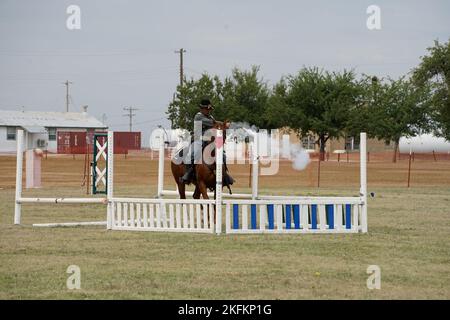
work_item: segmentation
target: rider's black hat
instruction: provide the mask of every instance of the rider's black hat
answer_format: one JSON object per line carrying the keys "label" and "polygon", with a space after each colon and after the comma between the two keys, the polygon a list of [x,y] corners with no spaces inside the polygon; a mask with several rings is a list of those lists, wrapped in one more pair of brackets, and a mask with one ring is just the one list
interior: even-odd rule
{"label": "rider's black hat", "polygon": [[202,99],[200,104],[199,107],[201,108],[205,108],[213,110],[214,108],[211,103],[209,99]]}

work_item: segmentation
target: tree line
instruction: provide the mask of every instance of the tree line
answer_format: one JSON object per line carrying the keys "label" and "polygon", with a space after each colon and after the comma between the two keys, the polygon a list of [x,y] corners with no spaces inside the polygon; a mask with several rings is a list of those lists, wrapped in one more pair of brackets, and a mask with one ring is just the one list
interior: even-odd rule
{"label": "tree line", "polygon": [[167,111],[168,117],[172,124],[172,128],[181,128],[192,130],[194,116],[198,109],[199,100],[207,96],[215,106],[214,116],[218,119],[246,122],[259,128],[270,129],[288,127],[302,137],[311,134],[316,137],[322,156],[328,140],[348,136],[357,136],[359,132],[366,132],[370,138],[376,138],[389,143],[394,142],[396,152],[400,137],[432,132],[450,141],[450,101],[449,97],[450,77],[450,41],[442,44],[435,40],[434,46],[427,49],[429,53],[422,58],[421,63],[408,74],[397,79],[383,78],[367,75],[358,76],[352,71],[332,72],[313,67],[306,67],[293,74],[282,77],[280,81],[271,86],[259,74],[259,66],[254,66],[247,70],[233,69],[230,76],[221,79],[217,76],[203,74],[197,79],[184,79],[183,85],[179,85]]}

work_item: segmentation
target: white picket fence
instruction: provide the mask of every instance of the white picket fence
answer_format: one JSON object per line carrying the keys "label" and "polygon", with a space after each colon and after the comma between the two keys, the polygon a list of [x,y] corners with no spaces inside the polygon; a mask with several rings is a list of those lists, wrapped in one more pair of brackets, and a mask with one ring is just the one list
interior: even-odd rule
{"label": "white picket fence", "polygon": [[[361,198],[357,197],[299,197],[288,199],[266,200],[222,200],[225,211],[225,233],[229,234],[274,233],[353,233],[362,232],[365,223],[362,209],[363,205]],[[144,199],[136,198],[113,198],[111,202],[112,213],[111,230],[179,232],[214,233],[217,229],[215,200]],[[223,224],[222,219],[218,223]]]}
{"label": "white picket fence", "polygon": [[157,199],[121,198],[113,198],[111,202],[112,213],[111,230],[145,231],[185,232],[215,233],[214,212],[214,200],[201,200]]}

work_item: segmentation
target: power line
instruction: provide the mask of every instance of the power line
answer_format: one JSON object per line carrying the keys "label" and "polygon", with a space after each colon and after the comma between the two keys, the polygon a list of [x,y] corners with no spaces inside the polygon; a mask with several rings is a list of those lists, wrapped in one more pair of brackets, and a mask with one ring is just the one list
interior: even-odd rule
{"label": "power line", "polygon": [[9,56],[101,56],[109,56],[132,55],[150,55],[164,54],[165,52],[161,51],[157,51],[149,49],[135,49],[133,50],[128,50],[112,51],[114,50],[106,51],[90,51],[79,51],[77,52],[72,50],[70,51],[52,50],[48,51],[26,50],[0,50],[0,55]]}
{"label": "power line", "polygon": [[[156,122],[167,119],[166,117],[162,117],[160,118],[144,121],[138,122],[136,122],[133,124],[135,125],[147,124],[151,123]],[[109,126],[120,127],[127,126],[124,124],[112,124]]]}
{"label": "power line", "polygon": [[140,110],[137,108],[129,107],[125,107],[122,109],[129,112],[123,116],[129,117],[129,131],[132,132],[132,126],[133,116],[137,115],[136,114],[132,112],[135,111]]}

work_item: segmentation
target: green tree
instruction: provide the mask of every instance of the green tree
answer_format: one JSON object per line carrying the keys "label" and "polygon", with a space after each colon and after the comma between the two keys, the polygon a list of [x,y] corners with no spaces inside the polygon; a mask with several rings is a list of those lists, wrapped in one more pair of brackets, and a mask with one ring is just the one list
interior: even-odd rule
{"label": "green tree", "polygon": [[432,118],[437,125],[435,129],[436,134],[450,140],[450,99],[449,95],[450,81],[450,39],[447,43],[441,44],[436,40],[434,47],[428,48],[429,55],[422,57],[422,62],[414,71],[413,78],[417,86],[430,86],[433,94],[432,97]]}
{"label": "green tree", "polygon": [[270,95],[270,91],[267,84],[263,79],[258,76],[259,67],[253,66],[249,71],[242,71],[236,68],[232,70],[231,76],[227,77],[222,81],[216,76],[212,77],[204,73],[198,80],[192,79],[184,82],[183,86],[178,86],[174,100],[170,104],[167,112],[169,120],[171,120],[173,128],[184,128],[192,130],[193,122],[193,118],[198,109],[198,104],[202,98],[207,97],[210,99],[215,107],[214,114],[215,118],[221,120],[227,120],[244,122],[261,127],[266,128],[269,122],[265,115],[265,113]]}
{"label": "green tree", "polygon": [[353,72],[345,71],[341,73],[331,72],[324,72],[316,68],[304,68],[296,75],[287,77],[288,83],[286,97],[287,110],[289,118],[289,124],[292,129],[296,130],[299,136],[303,136],[311,133],[318,137],[318,142],[321,154],[321,159],[324,160],[325,144],[331,138],[338,138],[345,135],[348,120],[353,109],[355,109],[360,91],[359,85],[355,80]]}
{"label": "green tree", "polygon": [[234,68],[230,77],[225,78],[224,83],[224,89],[221,95],[223,99],[223,108],[226,109],[224,116],[229,120],[246,122],[251,125],[254,125],[261,128],[268,128],[264,115],[267,107],[268,100],[270,96],[270,91],[266,82],[258,76],[259,67],[253,65],[250,70],[241,70]]}
{"label": "green tree", "polygon": [[267,129],[271,129],[284,127],[289,126],[290,123],[288,107],[286,101],[288,87],[287,86],[285,79],[281,79],[278,83],[275,84],[268,99],[267,104],[265,111],[263,115],[263,122],[267,125]]}
{"label": "green tree", "polygon": [[195,80],[193,79],[185,80],[182,86],[177,86],[177,92],[172,102],[170,102],[167,113],[168,117],[172,124],[172,128],[182,128],[190,130],[193,130],[193,119],[195,115],[199,110],[199,103],[203,98],[208,97],[215,106],[218,107],[220,114],[220,99],[217,93],[217,88],[222,86],[218,77],[212,77],[207,74],[203,74],[199,79]]}
{"label": "green tree", "polygon": [[426,86],[416,87],[413,82],[403,77],[397,80],[390,79],[378,81],[370,81],[366,78],[365,85],[365,96],[362,107],[358,109],[358,116],[366,119],[360,123],[364,124],[370,137],[375,137],[388,143],[394,142],[394,149],[393,160],[395,163],[400,138],[404,136],[408,137],[417,135],[423,132],[427,132],[431,130],[429,111],[430,105],[429,91]]}

